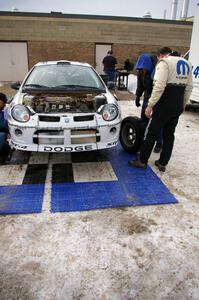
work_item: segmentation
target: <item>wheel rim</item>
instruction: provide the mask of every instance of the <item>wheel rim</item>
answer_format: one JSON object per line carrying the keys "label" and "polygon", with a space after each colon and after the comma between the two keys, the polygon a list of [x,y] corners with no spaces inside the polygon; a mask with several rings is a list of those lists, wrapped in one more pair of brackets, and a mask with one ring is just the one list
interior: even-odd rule
{"label": "wheel rim", "polygon": [[136,130],[134,126],[131,125],[133,124],[128,123],[123,126],[122,135],[122,139],[125,143],[126,144],[129,146],[131,146],[135,144],[137,135],[136,134]]}

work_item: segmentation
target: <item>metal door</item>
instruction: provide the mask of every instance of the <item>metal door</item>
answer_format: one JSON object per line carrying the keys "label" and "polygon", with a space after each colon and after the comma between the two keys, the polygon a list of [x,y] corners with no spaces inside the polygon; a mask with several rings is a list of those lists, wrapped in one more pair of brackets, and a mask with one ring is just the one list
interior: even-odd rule
{"label": "metal door", "polygon": [[24,42],[1,42],[0,45],[0,81],[19,81],[23,80],[28,71],[27,47],[27,44]]}
{"label": "metal door", "polygon": [[106,56],[108,51],[111,50],[112,45],[110,44],[96,44],[95,53],[96,51],[95,56],[95,67],[96,71],[100,74],[103,74],[103,66],[102,61],[105,56]]}

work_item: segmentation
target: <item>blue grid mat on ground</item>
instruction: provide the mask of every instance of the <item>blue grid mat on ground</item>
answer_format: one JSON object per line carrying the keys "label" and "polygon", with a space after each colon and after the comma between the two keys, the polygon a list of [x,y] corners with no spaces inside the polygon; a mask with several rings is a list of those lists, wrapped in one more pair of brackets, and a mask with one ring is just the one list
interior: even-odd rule
{"label": "blue grid mat on ground", "polygon": [[44,184],[24,184],[22,185],[4,186],[0,186],[0,214],[12,214],[33,213],[41,213],[44,191]]}
{"label": "blue grid mat on ground", "polygon": [[62,183],[52,184],[51,203],[51,211],[53,212],[76,211],[115,207],[126,206],[151,205],[174,203],[178,202],[177,201],[167,188],[149,166],[146,170],[134,168],[128,166],[128,161],[133,156],[123,151],[123,150],[119,145],[116,148],[107,150],[107,156],[118,179],[117,181],[76,183]]}

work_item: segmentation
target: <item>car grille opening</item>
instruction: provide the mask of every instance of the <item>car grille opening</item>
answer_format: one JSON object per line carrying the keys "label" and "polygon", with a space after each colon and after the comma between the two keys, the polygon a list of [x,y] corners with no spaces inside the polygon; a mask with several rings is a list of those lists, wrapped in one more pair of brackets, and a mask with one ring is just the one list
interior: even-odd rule
{"label": "car grille opening", "polygon": [[37,130],[33,136],[33,143],[39,145],[56,145],[58,146],[63,145],[66,143],[67,146],[71,144],[75,144],[80,145],[84,144],[100,142],[100,134],[98,130],[94,129],[78,129],[76,130],[70,130],[70,133],[68,137],[68,141],[65,140],[65,137],[64,130]]}
{"label": "car grille opening", "polygon": [[33,137],[33,142],[34,144],[43,145],[43,144],[48,145],[63,145],[64,143],[64,131],[52,130],[40,130],[36,131]]}
{"label": "car grille opening", "polygon": [[88,121],[92,121],[94,119],[94,115],[84,115],[82,116],[74,116],[74,122]]}
{"label": "car grille opening", "polygon": [[39,115],[39,121],[48,122],[59,122],[60,121],[60,117],[55,116],[51,116]]}
{"label": "car grille opening", "polygon": [[100,141],[100,136],[99,132],[95,129],[81,129],[77,130],[71,130],[71,144],[80,144],[91,143],[95,143]]}

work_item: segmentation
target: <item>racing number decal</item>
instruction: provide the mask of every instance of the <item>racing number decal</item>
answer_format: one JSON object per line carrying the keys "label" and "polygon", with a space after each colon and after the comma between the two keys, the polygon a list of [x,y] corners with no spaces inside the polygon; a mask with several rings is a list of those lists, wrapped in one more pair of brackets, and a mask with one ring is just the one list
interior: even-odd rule
{"label": "racing number decal", "polygon": [[199,76],[199,66],[197,66],[193,71],[193,76],[194,74],[195,78],[198,78]]}

